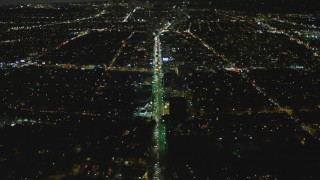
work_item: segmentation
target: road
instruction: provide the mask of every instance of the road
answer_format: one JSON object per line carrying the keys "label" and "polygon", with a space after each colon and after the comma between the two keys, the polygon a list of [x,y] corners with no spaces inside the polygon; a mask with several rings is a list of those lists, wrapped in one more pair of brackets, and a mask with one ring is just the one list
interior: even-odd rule
{"label": "road", "polygon": [[160,29],[154,36],[154,57],[153,68],[154,70],[152,87],[153,99],[153,117],[156,122],[155,130],[153,135],[154,143],[155,143],[154,150],[156,162],[154,166],[154,175],[153,180],[160,180],[164,179],[165,159],[167,146],[166,131],[166,126],[165,122],[160,118],[163,113],[165,104],[163,98],[164,96],[163,77],[162,63],[161,44],[160,36],[164,31],[164,30],[168,29],[171,24],[169,22],[164,25],[163,29]]}
{"label": "road", "polygon": [[121,54],[123,50],[123,49],[127,44],[127,40],[131,38],[135,33],[136,32],[132,32],[126,39],[122,40],[121,45],[116,54],[112,60],[110,64],[107,69],[108,70],[112,68],[117,59]]}
{"label": "road", "polygon": [[139,7],[135,7],[132,11],[133,12],[128,13],[127,15],[122,22],[128,22],[129,18],[134,14],[132,13],[135,13],[138,8]]}

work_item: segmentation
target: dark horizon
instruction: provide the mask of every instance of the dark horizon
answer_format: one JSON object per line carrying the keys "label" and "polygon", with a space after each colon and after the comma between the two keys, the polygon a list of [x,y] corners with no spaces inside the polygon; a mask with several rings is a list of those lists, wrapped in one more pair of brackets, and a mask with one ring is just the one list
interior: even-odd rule
{"label": "dark horizon", "polygon": [[4,5],[17,4],[32,4],[37,3],[41,4],[50,3],[60,3],[77,2],[87,2],[104,1],[108,1],[106,0],[2,0],[1,2],[0,0],[0,5]]}

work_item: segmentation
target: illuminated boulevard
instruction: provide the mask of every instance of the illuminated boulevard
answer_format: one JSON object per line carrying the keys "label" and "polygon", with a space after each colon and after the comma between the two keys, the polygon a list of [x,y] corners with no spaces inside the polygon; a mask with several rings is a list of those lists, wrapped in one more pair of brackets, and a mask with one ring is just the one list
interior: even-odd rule
{"label": "illuminated boulevard", "polygon": [[155,35],[154,42],[155,40],[154,51],[154,61],[153,65],[154,67],[153,84],[152,88],[153,96],[153,117],[157,124],[154,132],[153,139],[155,143],[154,150],[156,162],[154,166],[154,179],[160,179],[160,180],[164,179],[164,160],[166,152],[166,127],[165,122],[160,118],[163,113],[164,107],[163,97],[164,93],[163,83],[162,60],[161,51],[160,32]]}

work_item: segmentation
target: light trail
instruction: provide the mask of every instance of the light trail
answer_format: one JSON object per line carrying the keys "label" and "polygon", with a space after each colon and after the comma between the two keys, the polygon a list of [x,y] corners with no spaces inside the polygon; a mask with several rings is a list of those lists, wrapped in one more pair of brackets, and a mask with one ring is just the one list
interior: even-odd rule
{"label": "light trail", "polygon": [[[124,41],[123,39],[121,45],[116,54],[109,65],[109,66],[105,69],[108,70],[113,67],[113,66],[117,59],[121,54],[123,49],[126,45],[127,44],[126,40],[130,39],[134,34],[136,32],[132,32]],[[132,12],[131,12],[126,16],[122,22],[128,22],[128,20],[133,14],[134,13],[135,13],[138,8],[139,7],[135,7]]]}
{"label": "light trail", "polygon": [[[70,20],[60,22],[56,22],[47,24],[39,25],[27,26],[17,27],[13,27],[9,29],[13,31],[14,31],[26,29],[33,29],[47,27],[53,26],[57,25],[68,24],[84,21],[97,18],[102,16],[102,15],[106,13],[106,12],[107,11],[103,10],[98,13],[92,16]],[[109,6],[109,5],[110,4],[106,5]]]}
{"label": "light trail", "polygon": [[[220,58],[224,61],[230,64],[231,64],[233,63],[230,63],[228,59],[223,55],[222,55],[207,43],[202,39],[191,32],[190,31],[186,31],[190,36],[196,39],[201,42],[202,45],[206,47],[206,48],[214,53],[214,55],[215,55]],[[236,69],[238,69],[233,65],[231,65]]]}
{"label": "light trail", "polygon": [[87,65],[69,64],[56,64],[52,65],[42,64],[24,64],[26,65],[21,65],[17,66],[17,68],[21,68],[27,66],[32,66],[48,68],[55,68],[68,69],[89,70],[98,69],[107,71],[130,72],[151,73],[152,73],[155,71],[151,68],[145,68],[119,67],[115,67],[105,68],[104,66],[100,65]]}
{"label": "light trail", "polygon": [[77,36],[71,38],[64,41],[53,49],[52,50],[48,50],[37,56],[32,59],[32,61],[35,61],[44,56],[54,51],[54,50],[58,50],[65,46],[71,42],[76,40],[80,38],[88,35],[94,32],[103,32],[108,30],[107,28],[104,28],[100,29],[93,29],[80,32]]}
{"label": "light trail", "polygon": [[200,32],[202,32],[202,29],[200,19],[197,20],[198,24],[198,27]]}
{"label": "light trail", "polygon": [[216,50],[202,39],[196,35],[191,32],[190,29],[191,25],[190,23],[189,29],[185,31],[182,33],[183,32],[181,32],[177,30],[176,33],[184,35],[183,33],[185,33],[186,33],[193,38],[197,40],[206,48],[211,51],[214,55],[218,57],[230,66],[233,68],[229,68],[236,72],[241,72],[242,70],[242,69],[237,67],[232,63],[223,55],[222,55]]}
{"label": "light trail", "polygon": [[267,29],[268,32],[277,34],[284,35],[290,39],[290,41],[291,41],[299,45],[304,46],[304,47],[312,52],[314,57],[320,57],[320,54],[316,51],[314,50],[315,48],[311,46],[307,43],[306,43],[298,38],[295,37],[282,30],[278,30],[278,29],[268,24],[258,20],[259,19],[255,18],[255,21],[257,25],[266,29]]}
{"label": "light trail", "polygon": [[[184,33],[185,33],[197,40],[205,47],[209,50],[211,50],[216,56],[220,57],[223,61],[228,63],[234,70],[234,72],[235,72],[241,75],[241,77],[245,79],[249,84],[251,84],[254,89],[260,94],[267,98],[270,103],[276,107],[282,112],[286,113],[289,117],[289,118],[293,119],[296,123],[300,122],[299,118],[293,115],[286,109],[281,106],[279,102],[268,94],[266,92],[264,89],[264,88],[258,86],[255,82],[255,80],[251,80],[246,74],[242,72],[241,68],[238,68],[226,58],[225,57],[224,55],[219,55],[221,54],[217,51],[202,39],[194,34],[188,30],[184,31]],[[303,124],[300,127],[304,130],[310,134],[306,129]],[[176,31],[178,33],[183,34],[182,32]]]}
{"label": "light trail", "polygon": [[163,99],[164,95],[163,78],[162,61],[161,44],[160,35],[170,27],[172,23],[167,22],[162,29],[159,30],[158,33],[154,34],[154,60],[153,65],[154,71],[152,87],[153,101],[153,117],[156,122],[156,126],[153,135],[153,139],[155,144],[154,148],[155,158],[156,162],[154,166],[154,173],[153,180],[164,180],[164,174],[163,167],[165,166],[164,161],[165,156],[166,152],[166,127],[165,122],[161,118],[162,113],[163,115],[164,109],[164,101]]}
{"label": "light trail", "polygon": [[185,31],[189,33],[191,32],[191,29],[192,23],[189,23],[188,29]]}
{"label": "light trail", "polygon": [[80,38],[89,34],[89,31],[83,31],[81,32],[76,36],[64,41],[53,49],[54,50],[48,50],[33,58],[32,61],[35,61],[44,56],[50,53],[55,50],[59,50],[61,48],[65,46],[71,42]]}
{"label": "light trail", "polygon": [[106,69],[107,70],[111,69],[119,56],[120,56],[123,50],[123,49],[127,44],[126,40],[130,39],[135,33],[136,32],[132,32],[126,39],[122,40],[122,41],[121,45],[116,54],[109,65]]}
{"label": "light trail", "polygon": [[133,11],[128,14],[127,15],[122,22],[128,22],[128,19],[135,13],[138,8],[139,7],[135,7],[133,10]]}
{"label": "light trail", "polygon": [[[265,29],[267,29],[268,32],[278,34],[287,36],[290,40],[291,41],[299,45],[304,46],[304,47],[312,52],[313,52],[313,56],[318,57],[320,57],[320,53],[314,50],[315,48],[311,46],[307,43],[306,43],[300,39],[293,36],[284,31],[278,29],[268,24],[261,21],[256,18],[254,18],[254,22],[259,26]],[[238,21],[242,19],[242,16],[240,19],[239,17],[230,15],[225,12],[224,13],[218,12],[217,13],[221,15],[229,18],[233,20],[237,20]],[[298,25],[295,23],[285,22],[293,25]],[[276,21],[280,22],[284,23],[283,22],[276,19]],[[301,25],[305,27],[307,26]]]}
{"label": "light trail", "polygon": [[154,180],[158,180],[163,179],[161,175],[161,166],[159,162],[160,160],[160,142],[159,138],[161,134],[160,135],[159,129],[161,121],[162,105],[163,95],[161,92],[163,91],[162,82],[162,68],[161,55],[160,38],[159,34],[157,34],[154,39],[155,42],[154,47],[154,60],[153,64],[154,68],[154,73],[153,78],[154,78],[152,87],[153,99],[153,117],[156,122],[156,125],[155,130],[153,134],[153,138],[155,141],[155,147],[156,159],[157,163],[154,166]]}
{"label": "light trail", "polygon": [[206,20],[207,25],[210,32],[212,32],[212,30],[209,20]]}
{"label": "light trail", "polygon": [[[267,98],[269,102],[279,109],[280,111],[285,113],[292,119],[297,123],[301,121],[300,120],[299,118],[293,115],[286,109],[282,107],[278,101],[269,95],[268,95],[264,89],[264,88],[260,87],[256,84],[254,80],[249,79],[246,74],[242,73],[241,69],[237,67],[228,60],[222,55],[221,55],[212,47],[200,38],[195,35],[190,31],[190,26],[189,29],[185,32],[202,43],[206,48],[210,50],[216,55],[226,62],[233,68],[235,72],[241,74],[241,77],[246,79],[248,83],[250,83],[258,93],[262,95]],[[290,40],[295,42],[306,47],[307,49],[312,51],[312,47],[300,40],[282,31],[280,31],[273,27],[268,24],[258,21],[255,17],[255,22],[259,25],[265,27],[269,30],[273,30],[274,31],[278,34],[283,34],[287,36]],[[227,14],[219,13],[221,15],[226,16],[231,19],[235,20],[239,20],[240,18],[239,17],[235,17]],[[302,123],[300,127],[304,130],[310,134],[310,133],[307,129],[303,123]],[[320,55],[315,52],[313,55],[317,57]]]}
{"label": "light trail", "polygon": [[[44,56],[50,53],[55,50],[58,50],[65,46],[71,42],[80,38],[88,35],[94,32],[104,32],[110,29],[106,28],[102,28],[100,29],[92,29],[80,32],[77,36],[71,38],[66,40],[57,46],[53,49],[52,50],[48,50],[33,58],[32,61],[35,61]],[[115,56],[112,60],[110,65],[107,67],[107,71],[108,70],[112,67],[115,62],[117,58],[121,53],[123,48],[126,44],[126,42],[127,41],[123,40],[122,43],[121,47],[120,47]],[[102,10],[102,11],[94,16],[95,17],[99,17],[104,14],[105,14],[105,10]],[[124,21],[126,20],[139,8],[137,7],[130,13],[129,14],[130,16],[127,16],[124,20]],[[89,17],[91,18],[78,19],[75,21],[80,21],[90,19],[94,17]],[[129,37],[125,39],[130,39],[134,34],[136,32],[132,32]]]}
{"label": "light trail", "polygon": [[26,40],[26,38],[24,39],[20,39],[12,40],[8,40],[0,41],[0,44],[11,44],[19,42]]}

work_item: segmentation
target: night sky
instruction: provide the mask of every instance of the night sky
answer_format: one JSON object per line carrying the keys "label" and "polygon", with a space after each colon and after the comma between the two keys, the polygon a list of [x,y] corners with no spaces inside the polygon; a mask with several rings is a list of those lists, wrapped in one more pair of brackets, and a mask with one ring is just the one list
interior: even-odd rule
{"label": "night sky", "polygon": [[[37,3],[50,3],[54,2],[52,3],[63,2],[76,2],[85,1],[83,2],[90,1],[100,1],[98,0],[0,0],[0,4],[20,4]],[[99,0],[101,1],[103,0]]]}

